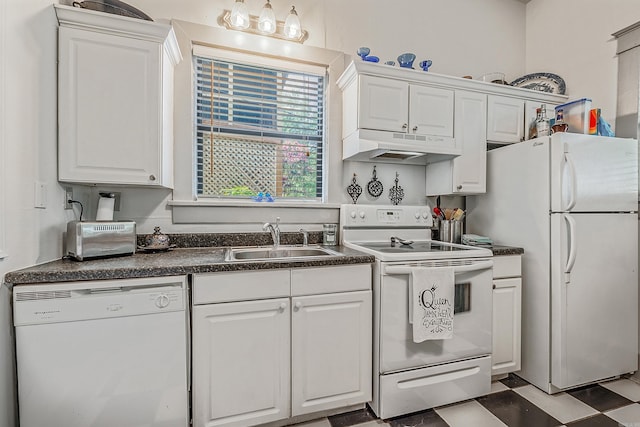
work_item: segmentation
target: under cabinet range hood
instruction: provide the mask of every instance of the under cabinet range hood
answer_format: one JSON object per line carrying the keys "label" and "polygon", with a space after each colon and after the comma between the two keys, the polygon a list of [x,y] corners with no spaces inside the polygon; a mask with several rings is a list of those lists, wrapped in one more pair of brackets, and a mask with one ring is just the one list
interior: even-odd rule
{"label": "under cabinet range hood", "polygon": [[461,148],[455,146],[455,141],[451,138],[427,135],[416,135],[399,132],[393,132],[363,129],[358,129],[343,140],[343,160],[364,161],[411,164],[421,165],[451,159],[462,154]]}

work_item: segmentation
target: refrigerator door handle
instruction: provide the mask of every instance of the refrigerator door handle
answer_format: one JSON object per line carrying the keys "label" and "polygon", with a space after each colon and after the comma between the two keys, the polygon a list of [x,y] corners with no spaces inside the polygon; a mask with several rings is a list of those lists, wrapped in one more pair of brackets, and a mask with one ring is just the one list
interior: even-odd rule
{"label": "refrigerator door handle", "polygon": [[574,163],[569,154],[566,150],[564,154],[565,158],[565,162],[568,168],[569,172],[570,185],[569,188],[569,200],[567,205],[564,211],[569,211],[575,206],[576,202],[576,194],[577,190],[576,185],[576,174],[575,167]]}
{"label": "refrigerator door handle", "polygon": [[569,245],[569,252],[566,267],[565,265],[564,277],[565,283],[570,283],[570,274],[572,270],[575,263],[577,248],[576,250],[575,234],[576,236],[575,230],[576,224],[574,219],[568,214],[564,214],[563,216],[568,225]]}

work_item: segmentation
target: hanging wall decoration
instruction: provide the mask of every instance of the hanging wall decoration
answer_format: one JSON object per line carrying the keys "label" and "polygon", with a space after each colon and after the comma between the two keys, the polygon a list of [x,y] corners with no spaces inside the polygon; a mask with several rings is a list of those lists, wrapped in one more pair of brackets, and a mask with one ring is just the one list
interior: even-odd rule
{"label": "hanging wall decoration", "polygon": [[401,202],[404,197],[404,191],[402,187],[398,185],[399,180],[398,176],[400,175],[396,172],[395,185],[390,189],[389,194],[389,198],[391,201],[393,205],[397,205]]}
{"label": "hanging wall decoration", "polygon": [[367,187],[368,194],[375,198],[378,198],[383,192],[383,184],[377,179],[376,174],[376,167],[374,164],[373,170],[373,174],[372,179],[368,182]]}
{"label": "hanging wall decoration", "polygon": [[362,187],[357,183],[356,178],[356,174],[354,173],[353,175],[352,182],[347,188],[347,192],[352,199],[354,204],[356,204],[357,200],[361,194],[362,192]]}

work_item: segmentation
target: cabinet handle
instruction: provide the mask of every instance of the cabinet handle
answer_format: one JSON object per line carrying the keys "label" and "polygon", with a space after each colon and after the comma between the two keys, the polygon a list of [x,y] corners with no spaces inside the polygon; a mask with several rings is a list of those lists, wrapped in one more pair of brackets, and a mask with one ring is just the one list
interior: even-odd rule
{"label": "cabinet handle", "polygon": [[287,304],[283,302],[279,306],[279,310],[280,312],[284,312],[287,306]]}
{"label": "cabinet handle", "polygon": [[492,285],[493,289],[496,289],[497,288],[495,284]]}
{"label": "cabinet handle", "polygon": [[297,311],[302,307],[302,303],[299,301],[294,304],[294,310]]}
{"label": "cabinet handle", "polygon": [[407,125],[406,123],[402,125],[402,129],[405,130],[408,128],[408,123]]}
{"label": "cabinet handle", "polygon": [[464,187],[461,185],[459,185],[456,187],[458,191],[459,190],[460,190]]}
{"label": "cabinet handle", "polygon": [[149,178],[150,181],[155,181],[156,179],[155,175],[150,175]]}
{"label": "cabinet handle", "polygon": [[413,128],[413,132],[417,132],[418,128],[418,126],[414,126]]}

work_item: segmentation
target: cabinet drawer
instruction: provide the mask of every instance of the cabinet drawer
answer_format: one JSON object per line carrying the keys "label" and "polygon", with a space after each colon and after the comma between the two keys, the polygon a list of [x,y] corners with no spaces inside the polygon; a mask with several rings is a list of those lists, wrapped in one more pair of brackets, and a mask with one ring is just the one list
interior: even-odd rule
{"label": "cabinet drawer", "polygon": [[506,255],[504,256],[497,256],[493,258],[494,265],[493,268],[493,278],[517,277],[521,276],[521,255]]}
{"label": "cabinet drawer", "polygon": [[337,267],[327,267],[295,269],[291,271],[291,295],[293,296],[330,293],[371,289],[372,284],[371,275],[371,264],[360,264]]}
{"label": "cabinet drawer", "polygon": [[490,390],[490,370],[491,360],[488,356],[468,360],[381,376],[380,383],[380,394],[385,397],[381,402],[379,416],[384,419],[464,400],[487,394]]}
{"label": "cabinet drawer", "polygon": [[204,274],[197,274],[193,276],[193,305],[210,303],[266,299],[264,298],[286,297],[290,296],[290,269],[280,270],[262,270],[246,272],[231,272]]}

